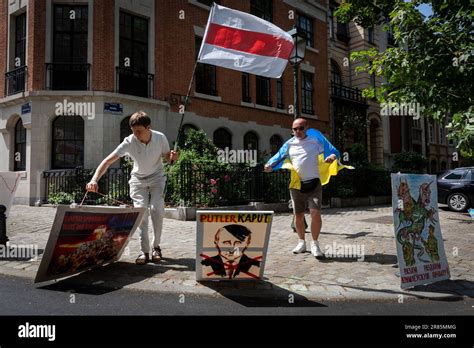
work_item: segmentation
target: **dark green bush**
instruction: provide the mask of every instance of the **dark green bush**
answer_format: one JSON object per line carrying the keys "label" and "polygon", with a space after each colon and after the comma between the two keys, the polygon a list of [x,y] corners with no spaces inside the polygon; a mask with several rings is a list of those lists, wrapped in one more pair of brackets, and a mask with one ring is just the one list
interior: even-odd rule
{"label": "dark green bush", "polygon": [[394,155],[394,164],[392,168],[392,172],[411,173],[415,173],[421,174],[425,172],[427,167],[428,161],[424,156],[418,153],[414,152],[403,152]]}

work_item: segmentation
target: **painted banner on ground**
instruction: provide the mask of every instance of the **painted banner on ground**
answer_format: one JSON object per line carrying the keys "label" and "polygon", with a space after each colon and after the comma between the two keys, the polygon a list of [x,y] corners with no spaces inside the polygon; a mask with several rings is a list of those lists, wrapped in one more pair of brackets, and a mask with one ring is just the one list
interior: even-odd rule
{"label": "painted banner on ground", "polygon": [[0,205],[4,205],[6,208],[6,214],[7,218],[9,215],[10,208],[13,203],[14,198],[17,187],[20,180],[20,173],[14,172],[0,172]]}
{"label": "painted banner on ground", "polygon": [[441,231],[438,213],[437,196],[437,183],[436,176],[432,175],[400,174],[391,174],[392,192],[392,202],[396,243],[401,282],[401,288],[407,288],[419,285],[432,283],[451,278],[445,252]]}
{"label": "painted banner on ground", "polygon": [[204,211],[197,211],[196,279],[201,280],[244,280],[255,279],[259,280],[263,278],[264,269],[273,215],[273,211]]}
{"label": "painted banner on ground", "polygon": [[111,263],[119,259],[130,238],[141,221],[145,208],[132,208],[85,206],[72,208],[68,206],[58,206],[55,218],[45,251],[35,279],[35,283],[64,277],[79,273],[97,266]]}

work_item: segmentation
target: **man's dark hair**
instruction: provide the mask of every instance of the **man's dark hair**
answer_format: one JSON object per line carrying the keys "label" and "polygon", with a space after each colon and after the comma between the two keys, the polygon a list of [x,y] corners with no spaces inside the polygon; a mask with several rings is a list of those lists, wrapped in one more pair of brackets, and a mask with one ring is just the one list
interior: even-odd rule
{"label": "man's dark hair", "polygon": [[251,233],[251,231],[246,227],[241,225],[233,224],[232,225],[228,225],[224,226],[225,229],[236,238],[240,241],[244,241],[246,237],[248,237]]}
{"label": "man's dark hair", "polygon": [[143,111],[137,111],[130,117],[129,124],[130,127],[139,126],[147,127],[151,124],[151,120],[149,116]]}

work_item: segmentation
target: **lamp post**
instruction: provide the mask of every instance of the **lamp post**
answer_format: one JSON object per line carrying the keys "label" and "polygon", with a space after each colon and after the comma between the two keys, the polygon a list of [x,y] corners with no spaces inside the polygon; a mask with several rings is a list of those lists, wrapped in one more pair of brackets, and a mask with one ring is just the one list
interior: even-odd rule
{"label": "lamp post", "polygon": [[[294,106],[293,111],[294,119],[297,119],[299,116],[299,94],[298,71],[300,63],[303,61],[305,53],[306,47],[306,33],[302,32],[296,26],[288,32],[293,38],[294,46],[292,53],[290,55],[289,60],[293,67],[294,87]],[[291,228],[296,232],[295,218],[293,215],[293,219],[291,224]],[[304,218],[304,225],[306,230],[307,224]]]}
{"label": "lamp post", "polygon": [[298,89],[299,85],[298,80],[298,69],[300,64],[304,58],[306,47],[306,33],[302,32],[295,27],[288,32],[293,38],[294,46],[292,53],[290,55],[289,60],[293,67],[294,85],[294,111],[293,109],[294,119],[299,118],[299,93]]}

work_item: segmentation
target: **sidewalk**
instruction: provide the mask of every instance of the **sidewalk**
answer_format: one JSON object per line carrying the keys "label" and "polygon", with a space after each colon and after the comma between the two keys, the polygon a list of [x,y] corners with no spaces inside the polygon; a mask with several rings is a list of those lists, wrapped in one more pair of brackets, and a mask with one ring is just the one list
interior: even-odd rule
{"label": "sidewalk", "polygon": [[[256,297],[325,300],[349,300],[366,299],[400,301],[412,297],[442,299],[474,296],[474,220],[467,214],[454,213],[443,209],[439,210],[442,232],[451,273],[451,280],[446,281],[405,291],[400,289],[400,279],[396,276],[398,272],[391,206],[374,207],[323,209],[323,228],[319,239],[322,251],[328,245],[353,245],[364,247],[365,259],[359,262],[356,258],[329,258],[320,262],[308,253],[294,256],[291,252],[297,241],[296,235],[290,228],[292,216],[288,214],[279,214],[274,217],[265,271],[265,282],[238,282],[195,283],[195,222],[165,219],[161,245],[165,259],[159,264],[148,264],[144,266],[135,266],[134,261],[139,252],[138,235],[134,235],[126,251],[120,260],[114,264],[81,274],[68,279],[67,283],[60,281],[56,283],[69,287],[73,284],[85,289],[99,288],[111,290],[122,288],[160,292],[216,296],[220,294],[227,297]],[[46,245],[56,209],[51,207],[34,207],[15,205],[12,209],[7,224],[7,233],[12,245],[38,244],[41,253]],[[0,274],[13,275],[34,279],[40,262],[41,255],[37,261],[0,261]]]}

